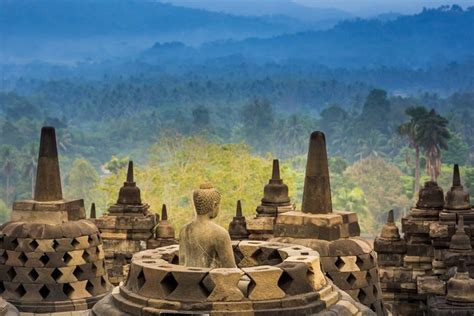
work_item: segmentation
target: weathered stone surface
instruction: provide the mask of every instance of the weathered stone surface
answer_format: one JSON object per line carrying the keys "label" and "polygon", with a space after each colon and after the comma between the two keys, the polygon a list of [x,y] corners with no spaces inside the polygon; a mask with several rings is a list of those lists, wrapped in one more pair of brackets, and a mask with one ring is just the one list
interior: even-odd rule
{"label": "weathered stone surface", "polygon": [[307,275],[310,285],[316,290],[320,290],[327,282],[325,278],[324,274],[321,269],[321,264],[319,256],[295,256],[291,257],[285,258],[285,262],[294,263],[302,263],[306,265],[310,273]]}
{"label": "weathered stone surface", "polygon": [[207,278],[212,283],[213,287],[209,296],[208,297],[208,301],[240,301],[244,299],[243,293],[239,290],[238,284],[243,274],[242,270],[234,268],[218,268],[210,271]]}
{"label": "weathered stone surface", "polygon": [[180,234],[180,264],[191,267],[228,268],[232,268],[236,267],[230,237],[227,231],[220,226],[212,222],[212,219],[216,217],[219,211],[220,193],[209,184],[201,185],[199,189],[194,191],[193,198],[196,211],[196,217],[193,221],[182,228]]}
{"label": "weathered stone surface", "polygon": [[332,213],[332,206],[329,173],[326,146],[326,142],[324,133],[317,131],[311,134],[309,145],[305,179],[302,206],[302,212],[306,213],[323,214]]}
{"label": "weathered stone surface", "polygon": [[285,297],[285,292],[278,286],[278,282],[282,274],[282,270],[278,268],[269,266],[259,266],[257,267],[243,268],[243,271],[251,278],[251,282],[249,286],[249,292],[248,297],[252,300],[262,300],[277,299]]}

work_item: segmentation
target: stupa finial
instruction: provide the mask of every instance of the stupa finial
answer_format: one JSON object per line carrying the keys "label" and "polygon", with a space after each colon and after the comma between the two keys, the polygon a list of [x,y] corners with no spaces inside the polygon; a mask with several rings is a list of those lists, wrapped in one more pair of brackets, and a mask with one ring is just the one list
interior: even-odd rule
{"label": "stupa finial", "polygon": [[59,164],[57,147],[55,130],[54,127],[43,127],[41,131],[41,135],[38,160],[34,200],[39,201],[55,201],[63,199],[62,194],[61,182]]}
{"label": "stupa finial", "polygon": [[326,142],[324,132],[316,131],[311,134],[308,153],[305,179],[302,206],[302,211],[306,213],[325,214],[332,213],[332,207],[328,160],[326,148]]}
{"label": "stupa finial", "polygon": [[95,203],[92,203],[91,205],[90,214],[90,218],[92,219],[96,219],[96,207]]}
{"label": "stupa finial", "polygon": [[167,208],[166,204],[163,204],[162,206],[161,219],[162,221],[166,221],[168,218],[167,212]]}

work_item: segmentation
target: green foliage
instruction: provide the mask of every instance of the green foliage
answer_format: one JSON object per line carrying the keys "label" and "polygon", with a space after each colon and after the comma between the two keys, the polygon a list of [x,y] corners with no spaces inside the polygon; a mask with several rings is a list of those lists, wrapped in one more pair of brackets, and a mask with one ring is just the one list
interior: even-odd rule
{"label": "green foliage", "polygon": [[96,190],[99,183],[99,176],[96,170],[88,160],[83,158],[76,158],[74,161],[65,179],[65,187],[64,189],[65,197],[69,199],[78,199],[83,198],[87,208],[92,202],[97,202],[99,205],[100,196]]}
{"label": "green foliage", "polygon": [[10,210],[2,199],[0,199],[0,223],[3,223],[10,220],[10,216],[11,210]]}
{"label": "green foliage", "polygon": [[116,174],[126,166],[128,165],[129,159],[128,157],[121,158],[121,159],[115,156],[112,156],[112,157],[109,161],[104,164],[104,168],[110,172],[114,174]]}
{"label": "green foliage", "polygon": [[[409,200],[404,193],[404,184],[401,178],[403,173],[396,167],[380,157],[371,156],[359,161],[346,169],[345,174],[350,180],[362,189],[366,197],[370,215],[368,219],[371,222],[381,224],[383,221],[383,216],[389,209],[405,209],[410,206]],[[372,227],[368,227],[368,232],[374,233],[377,227],[374,223]]]}

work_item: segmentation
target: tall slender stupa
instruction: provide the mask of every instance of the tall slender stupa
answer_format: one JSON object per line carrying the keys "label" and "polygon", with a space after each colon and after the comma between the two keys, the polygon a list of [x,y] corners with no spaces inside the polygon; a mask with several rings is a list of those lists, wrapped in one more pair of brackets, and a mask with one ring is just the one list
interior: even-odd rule
{"label": "tall slender stupa", "polygon": [[86,217],[83,200],[67,201],[63,199],[55,131],[53,127],[43,127],[41,133],[35,192],[33,200],[18,201],[13,204],[12,220],[0,226],[0,276],[2,296],[18,308],[19,312],[44,313],[86,311],[110,291],[111,287],[107,279],[104,260],[104,253],[99,231],[93,222],[85,219]]}

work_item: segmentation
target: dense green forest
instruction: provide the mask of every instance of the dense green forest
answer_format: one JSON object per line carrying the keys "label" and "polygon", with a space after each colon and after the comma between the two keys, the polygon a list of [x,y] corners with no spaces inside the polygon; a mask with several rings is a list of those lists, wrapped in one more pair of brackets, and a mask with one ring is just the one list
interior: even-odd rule
{"label": "dense green forest", "polygon": [[[392,21],[358,20],[342,22],[330,30],[301,32],[268,38],[255,38],[244,40],[212,41],[197,48],[178,42],[152,44],[133,56],[101,60],[87,59],[64,64],[41,60],[18,64],[1,58],[0,108],[0,222],[8,220],[13,200],[32,198],[40,127],[52,124],[57,130],[64,190],[66,198],[84,198],[87,206],[94,200],[101,214],[116,200],[118,190],[125,178],[125,166],[130,158],[137,165],[137,181],[142,190],[144,199],[157,211],[166,202],[176,226],[181,226],[192,214],[191,191],[203,181],[210,181],[221,190],[223,197],[220,224],[227,225],[238,199],[242,199],[245,215],[253,214],[263,194],[263,187],[269,179],[272,158],[281,158],[282,174],[296,205],[300,205],[309,134],[315,130],[325,131],[329,153],[334,209],[356,211],[359,215],[364,233],[376,233],[388,210],[395,209],[398,218],[411,207],[418,187],[431,178],[436,178],[445,191],[449,189],[453,163],[460,164],[464,186],[474,191],[474,61],[469,54],[474,46],[470,26],[474,18],[474,10],[454,6],[425,10],[413,16],[401,16]],[[257,24],[266,26],[262,30],[277,31],[268,20],[250,17],[226,19],[226,15],[191,9],[178,9],[170,5],[159,5],[155,10],[197,18],[189,23],[189,28],[202,19],[208,19],[210,31],[223,20],[230,29],[246,32]],[[345,52],[349,40],[357,41],[351,66],[344,67],[310,54],[316,50],[329,58]],[[34,33],[25,17],[41,12],[39,5],[21,13],[19,35]],[[385,52],[394,45],[399,45],[394,52],[400,59],[385,64]],[[49,20],[36,16],[39,32],[48,32]],[[412,47],[413,40],[424,38],[426,46]],[[134,19],[130,31],[141,30],[140,21]],[[0,24],[9,22],[15,16],[0,15]],[[12,6],[28,5],[29,0],[8,3]],[[139,6],[144,3],[133,0],[126,5]],[[429,25],[439,29],[439,33],[430,32]],[[123,16],[123,8],[111,12]],[[367,50],[376,55],[370,57],[362,53]],[[78,32],[76,22],[70,26]],[[64,5],[77,5],[74,0]],[[51,37],[63,35],[52,32]],[[76,12],[79,20],[83,12]]]}

